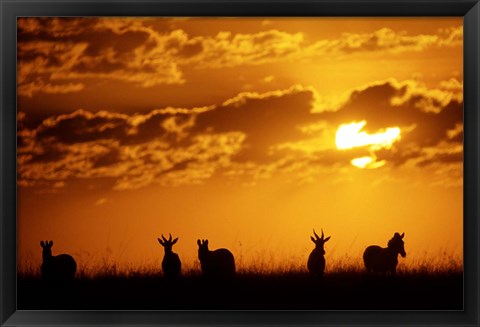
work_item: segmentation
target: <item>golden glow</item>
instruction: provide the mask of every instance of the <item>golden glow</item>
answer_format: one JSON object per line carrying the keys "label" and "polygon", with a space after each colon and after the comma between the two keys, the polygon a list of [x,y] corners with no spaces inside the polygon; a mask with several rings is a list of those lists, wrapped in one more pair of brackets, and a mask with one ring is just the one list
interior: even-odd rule
{"label": "golden glow", "polygon": [[396,127],[391,127],[374,134],[369,134],[366,132],[360,132],[366,124],[366,121],[354,122],[348,124],[343,124],[339,126],[336,135],[336,145],[339,150],[355,148],[353,147],[370,146],[370,150],[377,150],[381,148],[385,148],[389,149],[396,140],[400,139],[400,128]]}
{"label": "golden glow", "polygon": [[[282,269],[293,262],[304,269],[313,244],[309,238],[313,227],[333,236],[326,246],[327,269],[335,269],[332,260],[343,260],[346,254],[357,264],[362,264],[361,256],[367,244],[385,245],[394,232],[405,232],[407,259],[400,264],[424,262],[427,249],[429,258],[437,259],[437,249],[445,249],[445,238],[456,258],[463,258],[463,174],[461,105],[452,105],[463,93],[462,17],[283,18],[165,18],[131,19],[94,17],[65,19],[26,17],[18,19],[18,149],[18,262],[39,268],[42,258],[39,240],[54,240],[54,254],[72,253],[81,267],[105,267],[104,261],[128,269],[150,263],[160,271],[164,252],[157,239],[162,233],[180,238],[173,250],[180,255],[184,269],[199,269],[196,239],[209,239],[212,249],[226,247],[237,257],[240,270],[264,263]],[[440,115],[430,107],[446,109]]]}

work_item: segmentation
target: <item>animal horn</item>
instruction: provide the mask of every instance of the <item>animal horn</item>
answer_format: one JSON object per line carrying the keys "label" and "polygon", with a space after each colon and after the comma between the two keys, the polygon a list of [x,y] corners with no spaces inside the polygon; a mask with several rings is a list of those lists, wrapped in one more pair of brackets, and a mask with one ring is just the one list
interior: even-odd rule
{"label": "animal horn", "polygon": [[161,235],[163,240],[165,241],[163,242],[167,242],[167,239],[162,235],[164,234]]}
{"label": "animal horn", "polygon": [[170,232],[169,234],[169,242],[173,241],[172,240],[172,237]]}
{"label": "animal horn", "polygon": [[313,230],[314,235],[318,241],[319,237],[316,233],[314,229]]}
{"label": "animal horn", "polygon": [[324,233],[322,228],[321,230],[322,234],[321,238],[323,241],[324,237]]}

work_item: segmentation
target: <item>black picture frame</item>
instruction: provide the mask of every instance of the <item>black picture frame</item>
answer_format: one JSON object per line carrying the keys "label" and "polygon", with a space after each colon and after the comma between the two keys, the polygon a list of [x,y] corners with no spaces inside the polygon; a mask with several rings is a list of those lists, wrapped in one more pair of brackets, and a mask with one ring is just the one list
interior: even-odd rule
{"label": "black picture frame", "polygon": [[[480,276],[478,267],[480,263],[479,185],[480,145],[479,84],[480,32],[480,5],[477,0],[396,0],[392,1],[374,0],[299,0],[254,1],[250,0],[176,0],[145,1],[123,0],[79,1],[36,0],[26,1],[0,0],[1,42],[0,46],[1,72],[1,90],[0,135],[1,149],[0,172],[1,247],[0,252],[0,322],[2,326],[39,325],[49,326],[66,325],[306,325],[446,325],[480,326],[479,302]],[[464,296],[464,311],[458,311],[17,311],[16,306],[16,80],[16,20],[17,16],[284,16],[306,17],[311,16],[459,16],[464,17]]]}

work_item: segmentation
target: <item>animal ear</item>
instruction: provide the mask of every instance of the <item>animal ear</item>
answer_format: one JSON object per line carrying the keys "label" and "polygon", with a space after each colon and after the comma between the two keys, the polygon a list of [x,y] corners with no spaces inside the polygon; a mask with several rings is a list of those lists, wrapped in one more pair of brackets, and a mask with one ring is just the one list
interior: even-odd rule
{"label": "animal ear", "polygon": [[206,245],[208,245],[208,240],[205,240],[204,243]]}
{"label": "animal ear", "polygon": [[199,238],[197,241],[197,245],[199,245],[200,247],[201,243],[200,239]]}
{"label": "animal ear", "polygon": [[43,249],[45,246],[45,245],[44,241],[41,241],[40,244]]}
{"label": "animal ear", "polygon": [[157,238],[159,243],[163,246],[164,244],[160,238]]}
{"label": "animal ear", "polygon": [[403,240],[405,233],[402,233],[400,236]]}
{"label": "animal ear", "polygon": [[48,243],[48,244],[50,248],[53,244],[53,241],[51,241]]}
{"label": "animal ear", "polygon": [[176,243],[178,241],[178,237],[174,239],[172,243],[172,245]]}
{"label": "animal ear", "polygon": [[330,236],[326,238],[325,237],[324,242],[326,242],[332,237]]}

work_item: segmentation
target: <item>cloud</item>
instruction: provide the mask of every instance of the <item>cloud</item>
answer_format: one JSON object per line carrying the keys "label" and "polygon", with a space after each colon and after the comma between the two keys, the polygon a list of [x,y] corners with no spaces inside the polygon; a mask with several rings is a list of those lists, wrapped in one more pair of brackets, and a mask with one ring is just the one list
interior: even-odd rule
{"label": "cloud", "polygon": [[[119,80],[143,87],[149,87],[160,84],[178,84],[184,81],[175,61],[170,60],[168,56],[161,55],[167,52],[163,46],[173,37],[169,34],[161,35],[149,27],[144,26],[146,19],[84,18],[64,18],[60,19],[36,18],[23,18],[18,20],[18,58],[19,94],[23,96],[32,96],[38,92],[52,93],[81,91],[81,88],[60,88],[65,84],[80,84],[81,80],[93,78]],[[56,88],[48,87],[54,80]]]}
{"label": "cloud", "polygon": [[[240,132],[208,133],[191,135],[185,141],[184,129],[188,128],[190,119],[203,110],[192,109],[188,110],[167,108],[163,110],[155,110],[145,115],[122,115],[104,111],[93,113],[83,110],[78,110],[71,114],[48,118],[35,128],[30,130],[24,127],[19,133],[18,163],[19,185],[28,186],[39,186],[50,185],[69,179],[111,179],[114,190],[133,189],[153,184],[176,185],[184,183],[197,183],[210,176],[220,167],[227,165],[232,157],[240,150],[244,139],[244,134]],[[23,113],[20,118],[25,119]]]}
{"label": "cloud", "polygon": [[441,36],[443,37],[439,40],[439,45],[442,46],[459,46],[463,45],[463,26],[458,26],[456,27],[452,27],[444,29],[439,30]]}
{"label": "cloud", "polygon": [[424,34],[410,35],[405,31],[396,31],[389,28],[383,28],[367,33],[343,33],[338,39],[326,39],[315,42],[307,47],[304,52],[311,55],[336,56],[343,58],[350,55],[361,54],[392,54],[394,55],[406,52],[416,52],[431,48],[450,47],[461,46],[463,43],[463,25],[446,29],[439,29],[436,34]]}
{"label": "cloud", "polygon": [[22,17],[17,20],[17,25],[19,32],[35,36],[43,36],[41,37],[51,36],[51,38],[66,38],[78,35],[93,27],[98,23],[98,19],[70,18],[62,18],[58,17],[46,18],[26,18]]}
{"label": "cloud", "polygon": [[233,67],[241,65],[259,65],[261,64],[287,60],[293,60],[302,51],[304,42],[304,33],[296,33],[293,34],[276,30],[270,30],[261,32],[249,34],[233,34],[229,32],[222,32],[213,37],[204,37],[198,38],[198,42],[201,42],[203,49],[202,53],[195,59],[196,64],[201,67],[217,68],[228,67]]}
{"label": "cloud", "polygon": [[317,52],[348,54],[363,52],[386,52],[395,54],[407,51],[420,51],[439,42],[440,38],[438,35],[409,35],[405,32],[397,32],[388,28],[383,28],[373,32],[360,34],[350,33],[345,33],[337,40],[324,41],[319,42],[312,46]]}
{"label": "cloud", "polygon": [[[427,163],[434,157],[444,162],[461,160],[457,150],[461,148],[462,142],[463,110],[463,100],[461,83],[455,80],[451,80],[441,83],[438,88],[430,88],[418,82],[409,80],[401,82],[392,79],[369,84],[349,91],[342,101],[330,101],[336,105],[332,107],[322,107],[326,102],[321,105],[317,106],[316,117],[324,122],[317,133],[326,133],[333,139],[333,134],[340,125],[348,123],[366,121],[363,131],[373,134],[391,127],[399,127],[401,131],[401,138],[394,142],[391,149],[376,149],[373,154],[380,160],[384,160],[395,165],[403,165],[410,160]],[[309,142],[285,143],[282,147],[311,153],[312,145],[316,140],[315,136],[311,136]],[[454,151],[444,151],[436,157],[428,153],[427,149],[431,148],[436,149],[441,146],[445,149],[458,149]],[[311,131],[316,125],[306,125],[303,130],[315,134]],[[318,157],[328,158],[328,153],[318,152]],[[319,139],[324,139],[325,135],[317,134]],[[324,148],[318,147],[320,152]]]}
{"label": "cloud", "polygon": [[430,148],[423,149],[423,156],[417,160],[417,165],[420,167],[424,167],[430,165],[446,163],[463,163],[463,148],[461,144],[457,144],[454,146],[444,143],[438,147]]}
{"label": "cloud", "polygon": [[146,88],[166,84],[185,84],[184,67],[189,66],[199,69],[210,69],[283,62],[290,62],[321,57],[342,58],[361,53],[397,54],[407,51],[420,51],[430,47],[449,47],[462,45],[463,26],[440,30],[435,34],[409,35],[405,32],[384,28],[368,33],[343,33],[338,38],[311,40],[303,33],[290,33],[275,29],[250,33],[233,33],[225,31],[209,36],[192,36],[181,29],[173,29],[172,20],[145,18],[32,18],[18,19],[18,93],[22,96],[31,97],[40,92],[52,94],[78,92],[84,89],[87,79],[115,80]]}
{"label": "cloud", "polygon": [[55,84],[45,83],[41,81],[39,82],[31,82],[23,84],[18,87],[18,93],[28,97],[32,97],[35,93],[42,92],[49,94],[63,94],[75,92],[79,92],[85,88],[85,85],[82,83],[75,83]]}
{"label": "cloud", "polygon": [[356,53],[397,54],[409,51],[421,51],[430,47],[443,47],[458,46],[462,44],[463,28],[460,26],[449,29],[439,30],[437,34],[427,34],[409,35],[404,31],[395,31],[388,28],[384,28],[368,33],[343,33],[337,38],[316,40],[308,42],[305,33],[289,33],[274,29],[250,34],[233,34],[229,32],[222,32],[212,37],[196,37],[191,39],[183,32],[178,31],[182,36],[182,41],[176,44],[180,48],[189,42],[197,43],[199,50],[194,58],[182,62],[194,63],[201,67],[219,68],[224,67],[232,67],[242,65],[255,65],[283,61],[296,61],[320,56],[337,57],[345,57]]}
{"label": "cloud", "polygon": [[215,105],[196,108],[169,108],[157,109],[145,114],[126,115],[105,111],[94,113],[81,109],[69,114],[49,117],[33,128],[28,129],[23,122],[29,118],[23,113],[18,114],[22,123],[18,135],[18,156],[21,185],[35,185],[36,181],[43,183],[47,181],[55,182],[73,178],[112,178],[115,189],[128,189],[142,187],[156,183],[171,185],[182,183],[199,183],[220,170],[228,170],[233,161],[245,162],[252,161],[265,162],[271,159],[268,152],[272,144],[291,139],[300,138],[303,134],[290,122],[293,114],[299,123],[309,121],[314,95],[311,88],[296,85],[288,89],[262,93],[246,92]]}
{"label": "cloud", "polygon": [[301,140],[304,136],[296,126],[310,123],[313,117],[311,112],[315,101],[315,93],[314,88],[295,85],[287,89],[261,93],[253,92],[243,92],[225,101],[214,110],[207,111],[198,116],[192,131],[196,133],[201,132],[212,131],[221,133],[229,131],[240,131],[246,134],[245,147],[239,156],[244,160],[253,160],[260,161],[271,160],[269,153],[270,149],[273,145],[291,140]]}
{"label": "cloud", "polygon": [[[249,178],[253,181],[282,174],[306,181],[312,180],[327,169],[349,167],[351,159],[372,155],[391,166],[430,167],[460,163],[462,159],[462,139],[463,133],[461,83],[453,79],[442,83],[437,88],[431,88],[410,80],[400,82],[392,79],[368,84],[351,90],[341,97],[343,101],[330,101],[320,98],[315,88],[299,85],[285,89],[266,92],[242,92],[231,98],[209,106],[193,108],[168,108],[155,109],[147,113],[130,115],[104,111],[94,113],[81,109],[69,114],[49,117],[36,126],[29,128],[28,117],[21,111],[18,116],[18,160],[19,185],[26,186],[68,185],[65,181],[72,179],[86,179],[109,180],[112,188],[119,190],[134,189],[156,184],[166,185],[197,184],[216,176],[231,178]],[[365,121],[364,129],[369,135],[393,126],[401,128],[401,138],[393,143],[390,149],[375,149],[365,146],[339,151],[335,145],[335,133],[339,126],[354,121]],[[333,103],[336,107],[323,107]]]}

